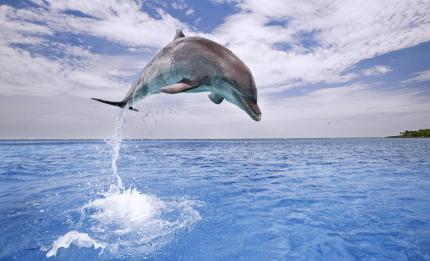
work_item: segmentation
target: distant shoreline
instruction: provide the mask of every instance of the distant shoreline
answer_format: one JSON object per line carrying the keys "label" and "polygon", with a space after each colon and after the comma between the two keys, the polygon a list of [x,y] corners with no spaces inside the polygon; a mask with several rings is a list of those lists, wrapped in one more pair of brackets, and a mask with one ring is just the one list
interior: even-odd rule
{"label": "distant shoreline", "polygon": [[419,129],[421,130],[411,131],[407,130],[403,132],[400,133],[400,135],[385,137],[388,138],[430,138],[430,129]]}
{"label": "distant shoreline", "polygon": [[396,136],[388,136],[383,138],[397,138],[412,139],[425,139],[430,138],[430,137],[410,137],[398,135]]}

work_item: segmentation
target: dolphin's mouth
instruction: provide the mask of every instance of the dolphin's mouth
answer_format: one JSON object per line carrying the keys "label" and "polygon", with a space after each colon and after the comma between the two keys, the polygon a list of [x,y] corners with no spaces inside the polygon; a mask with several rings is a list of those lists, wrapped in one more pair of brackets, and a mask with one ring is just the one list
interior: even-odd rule
{"label": "dolphin's mouth", "polygon": [[260,121],[262,116],[261,112],[257,104],[256,103],[254,107],[253,105],[253,110],[249,114],[253,120],[258,121]]}
{"label": "dolphin's mouth", "polygon": [[244,109],[251,118],[256,121],[260,121],[262,117],[262,114],[259,107],[256,102],[255,102],[248,98],[242,97],[241,98],[245,108]]}
{"label": "dolphin's mouth", "polygon": [[257,113],[253,119],[256,121],[260,121],[262,116],[261,112],[260,114],[259,112],[258,115]]}

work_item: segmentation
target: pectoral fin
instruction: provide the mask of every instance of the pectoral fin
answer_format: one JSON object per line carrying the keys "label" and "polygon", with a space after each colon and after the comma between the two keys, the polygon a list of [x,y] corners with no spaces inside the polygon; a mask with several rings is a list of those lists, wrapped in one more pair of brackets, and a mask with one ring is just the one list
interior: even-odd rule
{"label": "pectoral fin", "polygon": [[216,104],[220,104],[223,100],[224,98],[222,96],[215,94],[217,93],[212,92],[212,93],[208,95],[208,96],[212,102]]}
{"label": "pectoral fin", "polygon": [[195,88],[199,86],[199,84],[187,79],[184,79],[179,82],[171,85],[160,88],[160,91],[170,94],[174,94],[182,92]]}

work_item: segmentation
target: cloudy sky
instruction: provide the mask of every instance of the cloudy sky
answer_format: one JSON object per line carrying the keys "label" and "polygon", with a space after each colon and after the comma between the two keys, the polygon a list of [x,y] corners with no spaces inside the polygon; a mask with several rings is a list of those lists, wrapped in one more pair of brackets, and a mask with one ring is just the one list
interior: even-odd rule
{"label": "cloudy sky", "polygon": [[141,112],[128,112],[125,136],[132,138],[213,138],[330,137],[384,136],[396,134],[403,130],[430,127],[430,1],[426,0],[338,0],[323,1],[277,0],[266,1],[256,0],[171,1],[79,0],[12,0],[0,2],[0,138],[106,138],[112,135],[117,108],[92,101],[90,97],[117,100],[122,98],[147,62],[161,48],[171,41],[177,28],[182,28],[185,34],[201,36],[214,40],[230,48],[250,67],[257,85],[259,104],[263,114],[262,122],[254,122],[242,111],[227,102],[215,106],[204,93],[200,94],[155,95],[140,101],[136,106]]}

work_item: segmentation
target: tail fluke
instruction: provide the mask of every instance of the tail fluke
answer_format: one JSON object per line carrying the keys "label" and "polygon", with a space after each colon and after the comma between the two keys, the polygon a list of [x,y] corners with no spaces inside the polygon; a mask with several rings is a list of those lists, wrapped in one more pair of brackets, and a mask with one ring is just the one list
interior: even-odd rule
{"label": "tail fluke", "polygon": [[91,99],[107,104],[115,106],[122,108],[128,103],[125,102],[117,102],[104,100],[96,98],[91,98]]}
{"label": "tail fluke", "polygon": [[[127,104],[128,103],[123,101],[117,102],[113,101],[109,101],[96,98],[91,98],[91,99],[107,104],[115,106],[122,108],[124,108]],[[138,111],[138,110],[130,106],[129,109],[134,111]]]}

